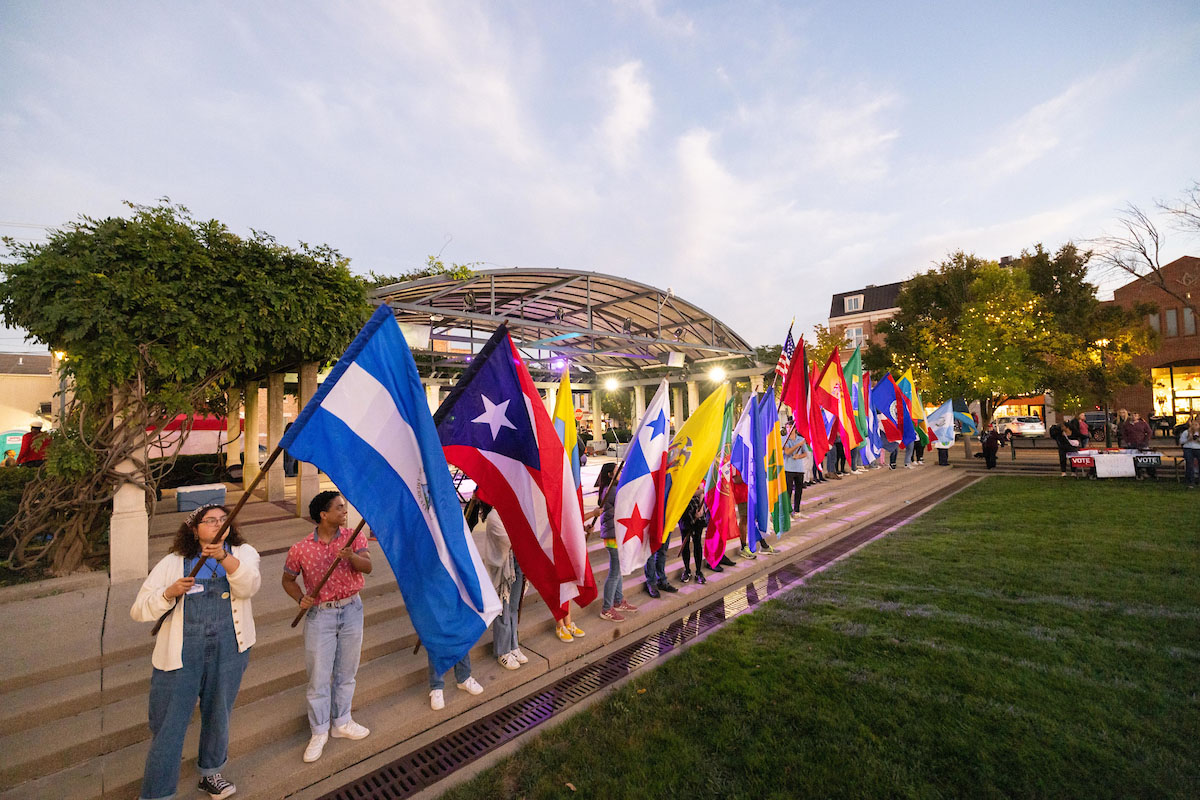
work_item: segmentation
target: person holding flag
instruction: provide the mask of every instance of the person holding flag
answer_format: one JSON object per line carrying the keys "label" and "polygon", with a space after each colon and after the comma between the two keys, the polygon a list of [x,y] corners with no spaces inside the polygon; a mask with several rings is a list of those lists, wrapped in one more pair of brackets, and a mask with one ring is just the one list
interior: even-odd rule
{"label": "person holding flag", "polygon": [[[668,447],[670,442],[667,408],[669,392],[667,379],[663,379],[632,435],[617,485],[613,516],[621,575],[628,575],[641,565],[646,578],[646,591],[653,599],[660,596],[656,554],[667,537],[663,528]],[[665,571],[661,580],[666,584]]]}
{"label": "person holding flag", "polygon": [[[572,476],[578,499],[581,515],[583,506],[577,426],[574,416],[574,404],[570,381],[569,364],[564,367],[554,406],[554,426],[570,462]],[[585,636],[585,632],[573,621],[568,603],[565,616],[555,630],[561,641],[570,642],[577,638]]]}
{"label": "person holding flag", "polygon": [[413,358],[390,308],[380,305],[281,440],[280,446],[299,460],[313,464],[332,478],[343,496],[368,521],[401,591],[410,618],[430,661],[431,708],[443,707],[440,676],[455,666],[459,687],[475,695],[483,690],[463,667],[470,651],[502,608],[469,531]]}
{"label": "person holding flag", "polygon": [[788,419],[788,437],[783,444],[784,466],[787,489],[787,495],[791,500],[791,513],[794,518],[800,516],[802,495],[804,486],[804,477],[806,470],[804,459],[810,450],[804,438],[797,430],[793,418]]}
{"label": "person holding flag", "polygon": [[609,462],[602,465],[601,470],[596,482],[600,497],[599,508],[593,513],[601,516],[601,536],[609,557],[609,571],[603,588],[601,618],[616,622],[625,620],[624,613],[638,612],[638,607],[626,602],[623,593],[623,585],[616,531],[617,527],[615,515],[617,491],[617,466],[615,462]]}

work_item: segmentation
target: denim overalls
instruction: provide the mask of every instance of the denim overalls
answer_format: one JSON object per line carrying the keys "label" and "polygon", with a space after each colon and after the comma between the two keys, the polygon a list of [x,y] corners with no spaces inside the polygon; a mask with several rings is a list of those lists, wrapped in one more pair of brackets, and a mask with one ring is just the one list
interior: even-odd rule
{"label": "denim overalls", "polygon": [[[140,796],[146,800],[174,797],[178,785],[183,744],[189,720],[199,698],[201,714],[198,766],[201,776],[219,773],[227,760],[229,719],[249,657],[249,650],[239,654],[232,614],[229,582],[223,567],[210,560],[197,576],[196,585],[205,589],[182,597],[184,631],[181,669],[170,671],[153,669],[149,701],[149,725],[152,735]],[[190,574],[196,560],[185,558],[184,575]]]}

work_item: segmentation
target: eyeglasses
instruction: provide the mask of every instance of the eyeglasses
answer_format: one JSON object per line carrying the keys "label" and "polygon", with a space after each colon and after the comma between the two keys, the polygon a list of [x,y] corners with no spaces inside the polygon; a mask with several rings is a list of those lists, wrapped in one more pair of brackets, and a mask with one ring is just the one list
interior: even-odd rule
{"label": "eyeglasses", "polygon": [[219,518],[206,518],[201,520],[199,524],[205,524],[210,525],[219,526],[223,524],[228,520],[228,516],[224,516]]}

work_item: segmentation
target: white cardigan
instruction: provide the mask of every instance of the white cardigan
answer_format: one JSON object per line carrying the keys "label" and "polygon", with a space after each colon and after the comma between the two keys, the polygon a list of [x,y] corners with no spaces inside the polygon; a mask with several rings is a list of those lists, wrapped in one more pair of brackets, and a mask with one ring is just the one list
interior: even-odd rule
{"label": "white cardigan", "polygon": [[[231,607],[239,652],[244,652],[256,642],[256,635],[250,598],[260,589],[259,553],[249,543],[232,546],[232,554],[241,563],[236,572],[227,575],[230,586]],[[177,553],[168,553],[152,570],[141,587],[130,612],[132,619],[141,622],[154,622],[171,608],[173,601],[165,597],[165,589],[184,576],[184,557]],[[158,633],[152,657],[152,666],[163,671],[172,671],[182,668],[183,630],[183,608],[187,595],[178,598],[173,610]]]}

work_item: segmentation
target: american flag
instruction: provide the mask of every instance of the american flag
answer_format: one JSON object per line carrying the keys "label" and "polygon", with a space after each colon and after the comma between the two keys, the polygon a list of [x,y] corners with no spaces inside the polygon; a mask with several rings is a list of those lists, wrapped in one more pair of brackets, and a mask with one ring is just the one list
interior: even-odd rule
{"label": "american flag", "polygon": [[786,375],[790,366],[790,362],[795,350],[795,344],[792,335],[792,328],[790,326],[775,369],[775,373],[778,379],[783,379]]}

